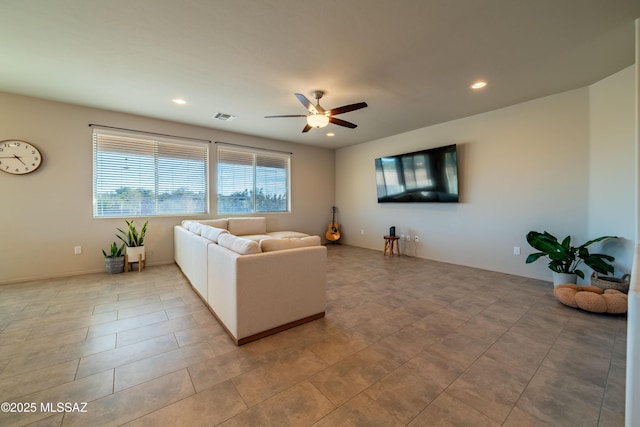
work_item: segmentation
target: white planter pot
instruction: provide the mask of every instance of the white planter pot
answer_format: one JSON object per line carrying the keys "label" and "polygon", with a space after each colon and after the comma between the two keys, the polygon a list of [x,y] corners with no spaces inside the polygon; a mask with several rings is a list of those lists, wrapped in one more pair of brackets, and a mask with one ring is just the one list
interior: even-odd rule
{"label": "white planter pot", "polygon": [[559,273],[553,272],[552,274],[553,278],[553,282],[554,286],[556,286],[562,284],[573,284],[577,283],[577,275],[572,273]]}
{"label": "white planter pot", "polygon": [[126,247],[125,254],[125,272],[129,271],[129,263],[138,263],[138,270],[141,271],[146,265],[146,255],[145,246],[131,247]]}
{"label": "white planter pot", "polygon": [[146,257],[145,246],[143,245],[144,246],[130,247],[126,247],[126,254],[129,259],[129,262],[137,262],[139,259],[139,254],[143,255],[142,256],[142,261],[146,261]]}

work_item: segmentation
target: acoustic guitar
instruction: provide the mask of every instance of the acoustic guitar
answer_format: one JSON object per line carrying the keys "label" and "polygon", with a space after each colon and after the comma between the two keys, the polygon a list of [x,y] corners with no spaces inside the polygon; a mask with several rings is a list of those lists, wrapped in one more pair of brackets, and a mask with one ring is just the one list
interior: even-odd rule
{"label": "acoustic guitar", "polygon": [[336,208],[335,206],[331,208],[333,213],[332,222],[328,225],[328,229],[325,235],[326,239],[330,241],[334,242],[340,239],[339,225],[335,222],[335,218]]}

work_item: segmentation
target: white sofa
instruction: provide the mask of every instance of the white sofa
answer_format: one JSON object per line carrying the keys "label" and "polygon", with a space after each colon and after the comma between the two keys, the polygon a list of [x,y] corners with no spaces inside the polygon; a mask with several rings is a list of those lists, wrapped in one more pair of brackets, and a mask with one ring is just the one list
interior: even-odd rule
{"label": "white sofa", "polygon": [[266,232],[266,218],[253,217],[195,221],[184,221],[174,228],[174,259],[193,287],[237,345],[243,344],[324,316],[326,305],[326,248],[321,245],[320,237],[292,231]]}

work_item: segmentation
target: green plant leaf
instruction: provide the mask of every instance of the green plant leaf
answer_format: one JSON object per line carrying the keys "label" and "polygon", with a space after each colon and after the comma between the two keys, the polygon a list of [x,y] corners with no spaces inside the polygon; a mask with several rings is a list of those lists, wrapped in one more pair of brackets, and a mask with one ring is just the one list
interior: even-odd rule
{"label": "green plant leaf", "polygon": [[580,246],[582,247],[586,247],[594,243],[604,240],[612,238],[619,238],[616,236],[603,236],[589,241]]}
{"label": "green plant leaf", "polygon": [[529,255],[526,260],[526,263],[532,263],[536,261],[541,257],[545,256],[545,254],[541,252],[537,252],[539,253],[534,253]]}

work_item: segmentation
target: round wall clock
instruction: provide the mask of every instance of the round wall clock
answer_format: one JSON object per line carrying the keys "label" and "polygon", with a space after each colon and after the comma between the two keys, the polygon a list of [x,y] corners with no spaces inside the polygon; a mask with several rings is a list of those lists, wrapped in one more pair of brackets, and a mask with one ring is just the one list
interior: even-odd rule
{"label": "round wall clock", "polygon": [[41,166],[42,162],[42,155],[38,148],[32,144],[18,140],[5,140],[0,142],[0,170],[11,174],[22,175],[33,172]]}

